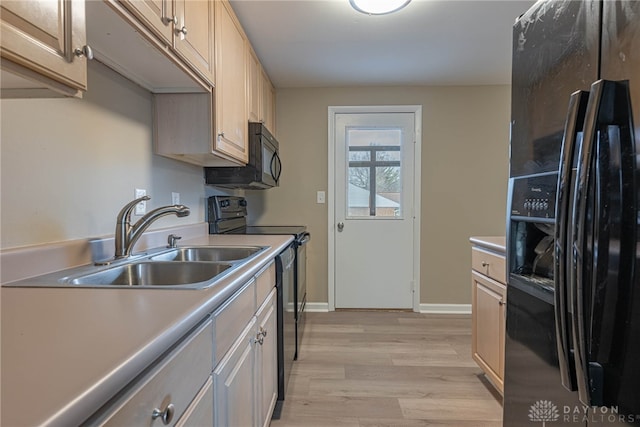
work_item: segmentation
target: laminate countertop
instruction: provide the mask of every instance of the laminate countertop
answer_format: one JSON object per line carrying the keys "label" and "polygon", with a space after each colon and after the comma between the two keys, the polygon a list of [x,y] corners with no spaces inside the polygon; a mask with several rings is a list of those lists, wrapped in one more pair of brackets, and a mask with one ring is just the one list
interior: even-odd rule
{"label": "laminate countertop", "polygon": [[501,254],[506,254],[506,240],[505,236],[484,236],[480,237],[474,236],[469,239],[473,245],[483,247],[490,250],[497,252]]}
{"label": "laminate countertop", "polygon": [[8,427],[46,425],[70,426],[82,423],[174,344],[231,296],[292,241],[292,236],[264,235],[208,235],[182,242],[178,246],[199,245],[253,245],[270,247],[246,265],[223,278],[213,286],[203,290],[86,288],[1,287],[1,349],[2,425]]}

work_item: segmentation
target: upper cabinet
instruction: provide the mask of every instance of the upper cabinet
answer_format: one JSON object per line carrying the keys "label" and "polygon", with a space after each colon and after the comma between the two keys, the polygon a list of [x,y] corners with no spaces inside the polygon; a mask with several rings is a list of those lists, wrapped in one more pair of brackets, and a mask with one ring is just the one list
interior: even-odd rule
{"label": "upper cabinet", "polygon": [[247,44],[247,92],[248,120],[251,122],[257,122],[261,120],[262,84],[262,68],[259,60],[249,42]]}
{"label": "upper cabinet", "polygon": [[243,30],[227,0],[216,1],[216,82],[215,111],[216,149],[244,163],[248,162],[248,149],[247,138],[248,128],[247,115],[246,62],[245,45],[247,41]]}
{"label": "upper cabinet", "polygon": [[212,94],[160,94],[155,95],[154,145],[157,154],[201,166],[233,166],[246,164],[248,160],[248,122],[264,121],[271,131],[275,125],[274,114],[274,90],[236,16],[227,0],[215,0],[215,88]]}
{"label": "upper cabinet", "polygon": [[214,1],[176,0],[174,4],[175,11],[174,26],[174,47],[179,56],[180,56],[195,68],[210,82],[215,82],[214,62]]}
{"label": "upper cabinet", "polygon": [[267,129],[273,134],[275,134],[275,90],[270,80],[249,42],[247,44],[247,80],[248,120],[252,122],[260,122],[266,125]]}
{"label": "upper cabinet", "polygon": [[147,27],[168,44],[172,43],[173,34],[174,28],[172,24],[174,24],[173,3],[169,0],[125,0],[121,3],[129,10]]}
{"label": "upper cabinet", "polygon": [[204,0],[120,0],[127,10],[132,12],[142,24],[168,45],[173,47],[175,52],[205,78],[209,82],[213,84],[215,80],[214,65],[214,1]]}
{"label": "upper cabinet", "polygon": [[210,91],[215,82],[214,59],[214,0],[93,0],[87,2],[87,37],[98,59],[113,69],[152,92],[157,93],[203,92]]}
{"label": "upper cabinet", "polygon": [[0,3],[1,28],[0,39],[0,52],[2,59],[2,82],[3,96],[11,96],[19,90],[29,90],[47,88],[64,95],[79,96],[87,87],[87,55],[85,25],[85,0],[31,0],[29,1],[7,1]]}
{"label": "upper cabinet", "polygon": [[261,104],[261,116],[260,121],[266,125],[267,129],[269,129],[274,136],[276,134],[275,111],[275,104],[276,100],[275,90],[266,72],[263,69],[261,79],[262,83],[261,87],[262,91]]}

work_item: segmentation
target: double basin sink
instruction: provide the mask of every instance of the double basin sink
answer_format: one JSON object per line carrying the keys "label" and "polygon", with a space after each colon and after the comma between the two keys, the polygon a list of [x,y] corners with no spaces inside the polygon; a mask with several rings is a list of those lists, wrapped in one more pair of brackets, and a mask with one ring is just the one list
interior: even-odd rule
{"label": "double basin sink", "polygon": [[181,247],[151,252],[122,261],[115,261],[112,265],[99,267],[91,266],[60,272],[54,277],[55,273],[7,285],[12,286],[118,287],[137,288],[202,289],[210,286],[223,277],[242,266],[268,248],[256,246],[194,246],[192,247]]}

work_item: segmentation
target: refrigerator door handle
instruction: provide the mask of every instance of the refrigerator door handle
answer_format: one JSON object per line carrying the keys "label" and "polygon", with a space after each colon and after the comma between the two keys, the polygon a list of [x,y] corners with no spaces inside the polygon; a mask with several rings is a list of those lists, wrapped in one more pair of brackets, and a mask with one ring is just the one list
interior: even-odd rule
{"label": "refrigerator door handle", "polygon": [[589,366],[587,350],[587,338],[585,304],[585,285],[589,280],[585,273],[589,273],[585,258],[587,250],[587,220],[587,210],[591,201],[588,196],[589,190],[589,185],[593,183],[593,149],[597,135],[597,121],[606,83],[600,79],[592,85],[585,115],[584,130],[584,136],[580,149],[574,195],[574,209],[572,217],[573,228],[572,233],[572,245],[574,269],[570,272],[571,276],[569,293],[571,295],[573,312],[572,319],[576,381],[580,401],[587,406],[591,405],[589,370]]}
{"label": "refrigerator door handle", "polygon": [[633,139],[633,127],[628,83],[600,80],[592,85],[585,116],[584,137],[580,150],[574,212],[573,245],[575,272],[572,276],[570,291],[572,297],[574,345],[578,394],[582,403],[588,406],[601,406],[612,401],[605,394],[604,386],[607,366],[611,366],[620,350],[622,330],[628,328],[627,314],[633,280],[633,265],[636,249],[636,236],[627,231],[635,228],[637,219],[634,180],[635,145]]}
{"label": "refrigerator door handle", "polygon": [[571,236],[572,225],[571,221],[570,202],[574,153],[578,148],[578,132],[582,130],[587,102],[589,93],[585,91],[577,91],[570,96],[568,111],[564,129],[558,185],[556,197],[555,258],[554,272],[555,282],[555,326],[557,347],[562,386],[571,391],[576,390],[576,381],[572,350],[571,336],[569,328],[572,327],[569,308],[568,282],[570,278],[570,271],[574,268],[571,253],[571,249],[567,244]]}

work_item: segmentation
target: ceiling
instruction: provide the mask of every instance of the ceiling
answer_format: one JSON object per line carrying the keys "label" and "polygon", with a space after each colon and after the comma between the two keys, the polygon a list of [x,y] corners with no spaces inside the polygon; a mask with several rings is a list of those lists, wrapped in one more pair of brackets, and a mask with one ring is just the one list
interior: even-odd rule
{"label": "ceiling", "polygon": [[529,8],[533,0],[415,0],[396,14],[373,16],[362,14],[351,8],[348,0],[230,0],[234,9],[264,67],[277,88],[394,85],[467,85],[510,84],[511,52],[511,28],[516,18]]}

